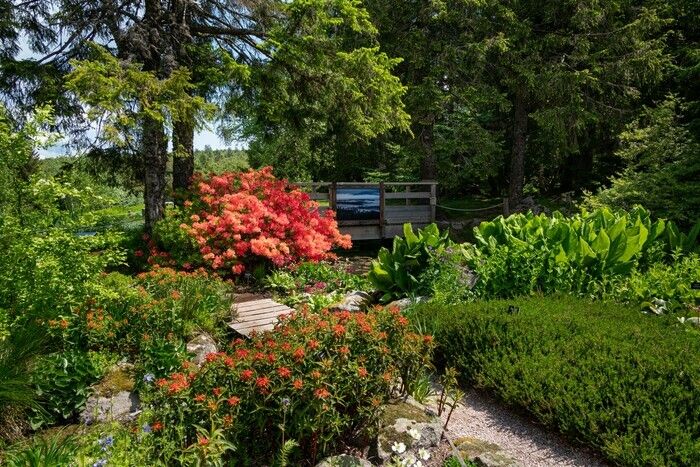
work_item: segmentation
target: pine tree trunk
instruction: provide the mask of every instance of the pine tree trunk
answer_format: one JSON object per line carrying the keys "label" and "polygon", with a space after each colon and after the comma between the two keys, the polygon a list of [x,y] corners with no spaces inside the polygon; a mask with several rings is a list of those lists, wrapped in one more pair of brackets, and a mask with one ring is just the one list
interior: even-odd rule
{"label": "pine tree trunk", "polygon": [[419,125],[418,135],[423,155],[421,163],[421,180],[437,180],[437,163],[434,150],[434,143],[433,124]]}
{"label": "pine tree trunk", "polygon": [[155,222],[163,218],[165,207],[167,150],[167,140],[162,123],[150,118],[144,118],[143,127],[142,155],[144,163],[144,191],[145,213],[145,228],[147,232],[151,232]]}
{"label": "pine tree trunk", "polygon": [[194,128],[191,122],[177,122],[174,124],[173,145],[175,151],[173,161],[173,191],[176,192],[188,189],[194,172],[194,150],[193,146],[194,132]]}
{"label": "pine tree trunk", "polygon": [[527,95],[525,90],[521,87],[516,90],[514,106],[514,119],[512,152],[510,164],[509,185],[509,204],[514,210],[523,198],[524,172],[528,118],[527,109]]}

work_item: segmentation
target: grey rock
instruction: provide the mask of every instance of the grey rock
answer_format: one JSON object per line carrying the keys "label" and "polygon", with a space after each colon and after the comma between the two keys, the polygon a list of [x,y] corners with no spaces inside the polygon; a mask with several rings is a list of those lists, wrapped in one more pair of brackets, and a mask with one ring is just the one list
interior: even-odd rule
{"label": "grey rock", "polygon": [[[394,454],[391,448],[394,443],[403,443],[406,447],[406,451],[399,456],[405,458],[412,456],[417,458],[419,449],[429,449],[438,445],[443,434],[442,421],[430,413],[423,406],[416,403],[399,402],[386,406],[383,413],[377,442],[377,449],[378,457],[384,462],[390,460]],[[411,434],[413,430],[421,436],[415,439]]]}
{"label": "grey rock", "polygon": [[462,230],[465,228],[465,224],[462,222],[452,222],[450,228],[454,230]]}
{"label": "grey rock", "polygon": [[365,459],[345,454],[341,454],[343,455],[332,456],[322,460],[321,462],[316,465],[316,467],[372,467],[371,463]]}
{"label": "grey rock", "polygon": [[388,304],[386,308],[397,308],[400,310],[404,310],[412,305],[428,301],[430,299],[427,297],[419,297],[415,298],[405,298],[393,301]]}
{"label": "grey rock", "polygon": [[691,317],[685,319],[685,322],[688,323],[692,324],[696,326],[700,326],[700,317]]}
{"label": "grey rock", "polygon": [[516,467],[520,465],[517,462],[507,455],[502,452],[493,452],[491,453],[485,453],[475,458],[474,461],[478,466],[483,467]]}
{"label": "grey rock", "polygon": [[463,437],[454,441],[455,447],[464,458],[470,460],[483,467],[514,467],[519,465],[516,461],[507,454],[496,444],[476,438],[468,437]]}
{"label": "grey rock", "polygon": [[200,367],[205,361],[208,354],[217,352],[218,351],[216,343],[212,337],[205,333],[203,333],[198,335],[188,342],[186,347],[188,352],[194,354],[193,361]]}
{"label": "grey rock", "polygon": [[361,291],[352,291],[345,295],[342,301],[334,304],[329,307],[331,311],[341,311],[358,312],[363,310],[371,301],[371,297],[368,293]]}
{"label": "grey rock", "polygon": [[81,422],[85,424],[100,423],[115,421],[127,423],[134,420],[140,411],[140,402],[138,397],[135,393],[128,391],[120,391],[115,394],[110,396],[101,396],[97,394],[93,394],[88,400],[85,407],[80,415]]}

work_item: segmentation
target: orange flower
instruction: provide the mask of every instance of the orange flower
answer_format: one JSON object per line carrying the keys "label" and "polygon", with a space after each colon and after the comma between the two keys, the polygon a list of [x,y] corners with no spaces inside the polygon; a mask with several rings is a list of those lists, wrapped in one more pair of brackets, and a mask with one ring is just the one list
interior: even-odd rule
{"label": "orange flower", "polygon": [[303,348],[299,347],[293,352],[293,357],[297,360],[299,361],[303,359],[305,355],[305,352]]}
{"label": "orange flower", "polygon": [[240,398],[236,396],[232,396],[227,399],[227,403],[231,406],[235,406],[239,404],[240,400]]}
{"label": "orange flower", "polygon": [[310,339],[308,343],[308,347],[313,350],[317,349],[319,346],[320,345],[318,341],[313,339]]}
{"label": "orange flower", "polygon": [[359,367],[358,369],[358,373],[359,377],[364,378],[368,375],[368,371],[363,367]]}
{"label": "orange flower", "polygon": [[254,373],[252,370],[248,369],[241,372],[241,374],[240,379],[243,381],[247,381],[251,379]]}
{"label": "orange flower", "polygon": [[341,348],[340,346],[339,352],[340,354],[345,355],[349,354],[350,350],[348,346],[342,346]]}
{"label": "orange flower", "polygon": [[320,399],[324,399],[330,396],[330,392],[325,388],[319,388],[314,391],[315,396]]}
{"label": "orange flower", "polygon": [[171,295],[172,299],[177,300],[179,300],[181,297],[181,293],[177,290],[173,290],[171,293]]}
{"label": "orange flower", "polygon": [[256,380],[256,386],[259,388],[264,389],[268,388],[270,381],[268,377],[262,376],[263,377],[258,377]]}
{"label": "orange flower", "polygon": [[154,432],[162,430],[164,426],[160,421],[155,421],[151,426],[151,427]]}
{"label": "orange flower", "polygon": [[210,443],[209,442],[208,438],[201,436],[198,438],[198,442],[200,446],[206,446]]}
{"label": "orange flower", "polygon": [[215,387],[212,391],[215,396],[220,396],[222,392],[222,388],[220,387]]}
{"label": "orange flower", "polygon": [[206,400],[206,396],[203,394],[197,394],[194,399],[198,402],[202,402]]}
{"label": "orange flower", "polygon": [[290,377],[292,373],[290,369],[286,367],[279,367],[277,370],[278,375],[283,378],[288,378]]}
{"label": "orange flower", "polygon": [[302,389],[303,385],[303,383],[301,379],[295,379],[293,382],[293,387],[297,390],[298,390]]}
{"label": "orange flower", "polygon": [[332,327],[333,332],[336,337],[340,337],[344,335],[346,331],[346,330],[344,326],[339,324],[337,324]]}

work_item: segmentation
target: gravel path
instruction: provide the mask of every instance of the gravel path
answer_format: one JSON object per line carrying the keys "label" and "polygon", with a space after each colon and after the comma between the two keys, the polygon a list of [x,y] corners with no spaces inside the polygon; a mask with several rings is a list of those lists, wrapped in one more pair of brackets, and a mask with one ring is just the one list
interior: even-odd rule
{"label": "gravel path", "polygon": [[547,430],[524,417],[505,408],[491,397],[481,392],[471,390],[465,396],[464,403],[455,409],[450,420],[447,434],[451,440],[467,436],[496,444],[521,465],[525,467],[550,466],[564,467],[575,466],[603,466],[607,465],[586,448],[573,446],[560,436]]}

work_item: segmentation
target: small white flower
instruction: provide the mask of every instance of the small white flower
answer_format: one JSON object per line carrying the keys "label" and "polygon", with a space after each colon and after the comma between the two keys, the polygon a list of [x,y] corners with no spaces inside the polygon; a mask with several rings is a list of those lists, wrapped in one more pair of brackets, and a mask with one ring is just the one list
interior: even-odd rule
{"label": "small white flower", "polygon": [[408,434],[415,440],[419,440],[421,436],[421,433],[417,430],[414,428],[412,428],[408,430]]}
{"label": "small white flower", "polygon": [[398,454],[402,454],[406,450],[406,446],[404,443],[400,442],[394,442],[392,446],[391,447],[392,451]]}
{"label": "small white flower", "polygon": [[403,459],[401,459],[401,465],[407,467],[413,467],[417,464],[415,464],[416,460],[414,456],[411,455]]}
{"label": "small white flower", "polygon": [[422,448],[418,450],[418,455],[420,458],[421,459],[425,461],[429,460],[431,456],[430,452],[424,448]]}
{"label": "small white flower", "polygon": [[413,464],[413,467],[423,467],[422,461],[418,460]]}

